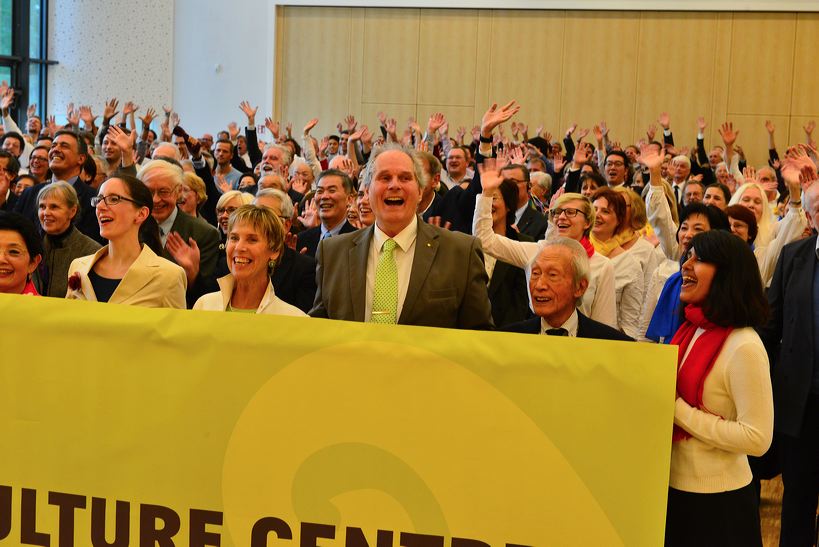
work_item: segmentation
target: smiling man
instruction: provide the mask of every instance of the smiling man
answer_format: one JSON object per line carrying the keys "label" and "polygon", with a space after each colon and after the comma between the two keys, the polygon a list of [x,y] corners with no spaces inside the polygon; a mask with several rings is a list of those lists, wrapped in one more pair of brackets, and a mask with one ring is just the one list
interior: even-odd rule
{"label": "smiling man", "polygon": [[541,250],[532,262],[529,285],[532,308],[536,314],[534,318],[507,326],[503,330],[512,332],[629,341],[633,339],[613,328],[586,317],[576,309],[588,287],[589,271],[588,255],[580,243],[572,239],[561,237],[556,237],[542,244]]}
{"label": "smiling man", "polygon": [[471,329],[488,329],[493,327],[482,249],[478,240],[461,233],[444,230],[420,221],[417,210],[426,181],[421,162],[414,150],[395,144],[388,144],[372,153],[366,173],[369,202],[375,216],[375,224],[357,232],[323,240],[318,247],[317,294],[311,316],[356,321]]}
{"label": "smiling man", "polygon": [[314,198],[317,207],[320,220],[320,225],[304,231],[298,234],[297,250],[307,249],[305,253],[314,257],[320,241],[342,234],[357,231],[347,220],[347,209],[353,203],[354,195],[353,183],[349,176],[340,170],[328,169],[320,173]]}

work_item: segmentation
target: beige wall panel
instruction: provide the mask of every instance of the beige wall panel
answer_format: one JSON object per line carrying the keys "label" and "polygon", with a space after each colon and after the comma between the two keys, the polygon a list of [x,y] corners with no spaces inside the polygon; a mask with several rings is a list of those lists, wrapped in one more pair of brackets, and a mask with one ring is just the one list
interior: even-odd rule
{"label": "beige wall panel", "polygon": [[[807,142],[806,134],[803,127],[811,120],[819,124],[819,116],[794,116],[790,118],[790,126],[789,130],[784,126],[781,132],[777,125],[777,131],[779,138],[776,143],[780,156],[783,156],[788,146]],[[813,130],[813,140],[816,141],[819,136],[819,129]]]}
{"label": "beige wall panel", "polygon": [[[734,115],[729,118],[735,130],[739,131],[736,144],[742,147],[744,151],[749,164],[755,167],[760,167],[766,165],[768,157],[768,135],[764,125],[766,119],[770,119],[777,127],[775,135],[781,142],[776,142],[781,155],[785,155],[784,140],[788,134],[790,121],[788,116],[742,115]],[[714,131],[716,138],[712,140],[706,140],[706,150],[715,145],[723,145],[722,141],[715,126]]]}
{"label": "beige wall panel", "polygon": [[[400,138],[407,126],[407,121],[410,116],[415,117],[417,108],[416,104],[395,104],[373,103],[362,102],[360,115],[356,115],[357,119],[360,119],[359,123],[365,123],[377,138],[380,134],[379,124],[377,116],[377,112],[381,111],[385,113],[388,118],[395,118],[397,121],[397,133]],[[422,124],[422,130],[425,129],[426,119]]]}
{"label": "beige wall panel", "polygon": [[[668,111],[676,145],[693,146],[696,140],[696,119],[699,115],[710,119],[713,92],[712,81],[715,68],[713,53],[717,38],[717,13],[642,13],[640,28],[637,67],[637,96],[633,133],[636,139],[644,138],[648,124],[654,124],[658,127],[655,139],[662,141],[662,130],[656,120],[662,111]],[[700,44],[701,55],[698,63],[692,62],[692,44]]]}
{"label": "beige wall panel", "polygon": [[480,10],[478,13],[478,34],[479,38],[476,50],[476,80],[473,103],[477,111],[485,109],[486,105],[490,104],[490,82],[492,75],[488,62],[483,61],[489,59],[492,50],[493,38],[491,31],[493,22],[492,12],[488,10]]}
{"label": "beige wall panel", "polygon": [[418,87],[418,103],[432,105],[473,106],[475,92],[477,59],[478,23],[477,10],[436,10],[426,9],[420,12],[420,25]]}
{"label": "beige wall panel", "polygon": [[570,122],[575,121],[582,127],[589,127],[603,119],[607,121],[613,139],[626,143],[633,139],[633,131],[636,94],[636,78],[637,44],[640,21],[632,12],[568,12],[565,29],[567,46],[563,54],[563,66],[561,114],[558,130],[550,122],[547,126],[561,135]]}
{"label": "beige wall panel", "polygon": [[[728,114],[747,114],[762,113],[785,115],[790,113],[794,46],[796,27],[795,14],[753,13],[735,13],[732,35],[729,97],[728,104]],[[770,77],[773,73],[779,77]]]}
{"label": "beige wall panel", "polygon": [[734,24],[732,13],[720,13],[718,15],[715,45],[713,53],[714,61],[714,68],[712,84],[712,106],[710,115],[706,117],[707,126],[705,134],[706,144],[721,140],[717,131],[719,124],[726,120],[728,115],[729,82],[731,59],[732,35]]}
{"label": "beige wall panel", "polygon": [[817,55],[819,51],[819,14],[799,13],[797,21],[796,40],[794,62],[794,69],[791,114],[803,116],[819,116],[819,72],[816,65]]}
{"label": "beige wall panel", "polygon": [[430,115],[435,112],[441,112],[445,114],[449,127],[449,134],[452,138],[456,138],[457,130],[459,126],[463,126],[466,130],[467,140],[471,142],[471,128],[475,125],[479,125],[483,112],[479,112],[471,106],[465,107],[442,105],[417,105],[418,122],[425,131]]}
{"label": "beige wall panel", "polygon": [[486,104],[475,104],[476,111],[482,115],[492,102],[503,104],[513,99],[518,101],[522,108],[516,120],[536,125],[542,121],[552,124],[556,123],[560,106],[561,78],[565,22],[565,12],[555,11],[546,12],[514,11],[492,11],[492,45],[489,57],[489,95]]}
{"label": "beige wall panel", "polygon": [[292,121],[295,128],[303,127],[310,117],[318,117],[320,121],[314,134],[319,135],[335,132],[335,125],[347,112],[349,100],[349,87],[351,63],[350,48],[351,8],[314,8],[308,9],[286,8],[285,13],[282,82],[282,105],[281,116],[282,122]]}
{"label": "beige wall panel", "polygon": [[367,8],[364,15],[364,41],[365,55],[362,102],[417,103],[417,91],[420,9],[371,9]]}
{"label": "beige wall panel", "polygon": [[361,104],[363,93],[363,76],[366,59],[364,40],[364,9],[353,9],[351,17],[350,64],[349,98],[348,105],[348,111],[351,113],[359,113],[361,110]]}

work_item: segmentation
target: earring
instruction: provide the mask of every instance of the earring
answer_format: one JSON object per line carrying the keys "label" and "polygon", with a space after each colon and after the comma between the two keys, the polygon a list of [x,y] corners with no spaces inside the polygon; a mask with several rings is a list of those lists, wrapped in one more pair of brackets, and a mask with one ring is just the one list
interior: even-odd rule
{"label": "earring", "polygon": [[271,270],[275,269],[276,263],[276,259],[270,259],[268,263],[268,269]]}

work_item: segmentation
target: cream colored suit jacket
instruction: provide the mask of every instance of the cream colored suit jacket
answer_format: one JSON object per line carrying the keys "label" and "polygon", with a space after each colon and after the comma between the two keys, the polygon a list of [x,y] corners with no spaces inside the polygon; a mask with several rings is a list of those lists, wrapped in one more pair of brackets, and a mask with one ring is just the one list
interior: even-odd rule
{"label": "cream colored suit jacket", "polygon": [[[187,284],[185,272],[181,267],[163,258],[157,256],[147,245],[143,245],[142,251],[120,282],[108,303],[114,303],[150,307],[158,307],[186,309],[185,295]],[[69,288],[65,298],[98,301],[88,275],[95,263],[108,253],[108,246],[104,246],[95,254],[73,260],[68,271],[69,280],[74,273],[79,274],[81,281],[81,289],[77,290]]]}

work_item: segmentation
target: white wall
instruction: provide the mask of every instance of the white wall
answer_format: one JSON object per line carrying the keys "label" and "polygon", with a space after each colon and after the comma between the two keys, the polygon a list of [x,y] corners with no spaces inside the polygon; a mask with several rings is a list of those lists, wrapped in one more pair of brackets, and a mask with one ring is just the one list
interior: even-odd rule
{"label": "white wall", "polygon": [[105,99],[118,97],[121,105],[127,100],[131,100],[141,107],[139,114],[151,106],[161,112],[162,105],[171,102],[174,67],[173,51],[174,13],[173,0],[137,0],[106,2],[95,0],[61,0],[49,2],[49,58],[57,60],[59,64],[49,68],[48,89],[48,113],[57,116],[58,123],[63,123],[66,105],[70,102],[92,105],[95,114],[101,115]]}
{"label": "white wall", "polygon": [[236,121],[243,128],[247,118],[239,109],[239,104],[243,99],[259,107],[256,119],[257,125],[263,123],[264,117],[272,114],[275,61],[275,3],[270,0],[245,0],[230,2],[219,0],[175,0],[174,59],[173,95],[174,107],[179,113],[183,127],[190,133],[198,136],[205,132],[213,133],[224,128],[231,121]]}

